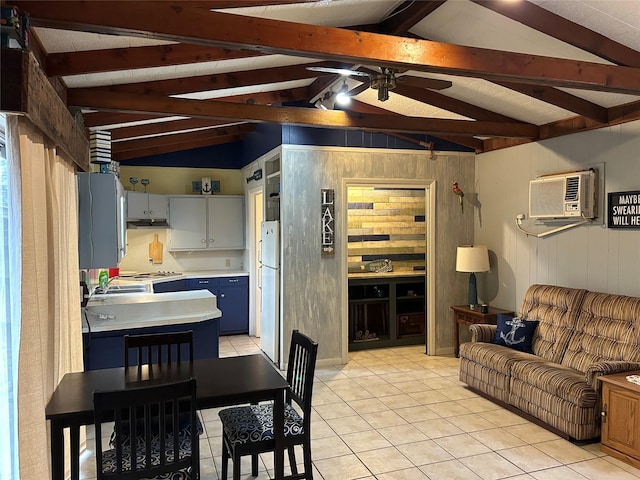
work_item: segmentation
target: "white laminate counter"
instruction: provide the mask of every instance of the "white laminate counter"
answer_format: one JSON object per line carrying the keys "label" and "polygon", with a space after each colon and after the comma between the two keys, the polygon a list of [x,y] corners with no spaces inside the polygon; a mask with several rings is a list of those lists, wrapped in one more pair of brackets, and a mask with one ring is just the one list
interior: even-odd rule
{"label": "white laminate counter", "polygon": [[93,295],[86,308],[86,318],[83,316],[83,332],[97,332],[167,325],[175,325],[198,322],[221,317],[222,313],[217,307],[217,297],[207,290],[188,291],[161,293],[131,293],[100,295]]}

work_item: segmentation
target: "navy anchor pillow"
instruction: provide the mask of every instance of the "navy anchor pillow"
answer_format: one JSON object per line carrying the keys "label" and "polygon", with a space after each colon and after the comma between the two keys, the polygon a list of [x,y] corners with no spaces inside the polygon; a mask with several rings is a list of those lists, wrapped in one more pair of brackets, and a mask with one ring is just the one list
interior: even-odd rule
{"label": "navy anchor pillow", "polygon": [[509,315],[501,314],[497,314],[497,327],[495,337],[493,343],[506,346],[514,349],[528,353],[532,353],[532,341],[535,330],[539,322],[537,321],[529,321]]}

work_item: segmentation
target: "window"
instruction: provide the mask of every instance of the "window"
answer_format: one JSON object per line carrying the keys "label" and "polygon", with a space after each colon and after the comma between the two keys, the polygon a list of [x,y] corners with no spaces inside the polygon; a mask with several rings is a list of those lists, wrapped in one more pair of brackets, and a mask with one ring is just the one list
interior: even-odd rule
{"label": "window", "polygon": [[19,172],[18,160],[9,158],[5,140],[6,124],[6,117],[0,114],[0,412],[10,412],[0,415],[0,479],[19,478],[18,449],[17,384],[19,341],[20,336],[21,282],[21,242]]}

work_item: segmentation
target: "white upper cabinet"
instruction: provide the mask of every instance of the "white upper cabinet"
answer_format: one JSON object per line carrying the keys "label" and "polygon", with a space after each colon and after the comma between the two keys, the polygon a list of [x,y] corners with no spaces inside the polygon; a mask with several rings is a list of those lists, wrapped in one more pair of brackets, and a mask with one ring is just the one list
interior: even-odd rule
{"label": "white upper cabinet", "polygon": [[232,195],[218,195],[214,196],[169,196],[170,229],[169,234],[169,250],[222,250],[245,249],[244,197]]}
{"label": "white upper cabinet", "polygon": [[146,193],[142,192],[127,191],[127,219],[167,219],[167,195]]}

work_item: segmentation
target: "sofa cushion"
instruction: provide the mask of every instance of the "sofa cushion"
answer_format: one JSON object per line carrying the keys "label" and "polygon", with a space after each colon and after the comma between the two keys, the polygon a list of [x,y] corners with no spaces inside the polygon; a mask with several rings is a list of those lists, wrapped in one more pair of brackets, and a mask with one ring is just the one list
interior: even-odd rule
{"label": "sofa cushion", "polygon": [[530,359],[535,359],[535,356],[499,345],[481,342],[476,343],[468,342],[460,345],[460,374],[459,379],[471,387],[502,401],[509,402],[509,386],[511,371],[511,365],[515,362]]}
{"label": "sofa cushion", "polygon": [[587,290],[569,288],[550,285],[531,285],[527,291],[523,300],[520,316],[525,319],[540,321],[533,337],[532,348],[533,353],[542,358],[557,363],[561,362],[570,339],[577,320],[577,314]]}
{"label": "sofa cushion", "polygon": [[[537,359],[522,361],[512,364],[511,373],[513,381],[520,381],[533,387],[537,390],[549,393],[553,396],[582,408],[588,408],[595,407],[597,400],[597,392],[586,381],[583,373],[554,363]],[[529,401],[537,403],[532,397]]]}
{"label": "sofa cushion", "polygon": [[585,296],[575,328],[575,332],[568,345],[566,353],[562,361],[563,365],[586,373],[591,366],[606,361],[619,361],[636,362],[640,361],[640,298],[593,292],[589,292]]}
{"label": "sofa cushion", "polygon": [[528,353],[532,353],[531,348],[534,333],[539,322],[537,321],[530,321],[524,320],[518,317],[514,317],[510,315],[497,314],[497,327],[493,343],[511,348]]}

